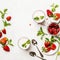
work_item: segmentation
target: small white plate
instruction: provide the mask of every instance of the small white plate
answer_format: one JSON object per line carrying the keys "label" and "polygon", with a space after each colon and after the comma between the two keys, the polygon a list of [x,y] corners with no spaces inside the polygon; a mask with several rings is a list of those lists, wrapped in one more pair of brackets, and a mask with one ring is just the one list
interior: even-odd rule
{"label": "small white plate", "polygon": [[[36,10],[33,14],[32,16],[33,20],[37,23],[41,23],[45,21],[46,17],[45,13],[43,12],[45,11],[40,10]],[[39,16],[43,16],[45,17],[41,20],[37,20],[39,21],[34,20],[34,16],[35,18],[36,16],[41,17]]]}
{"label": "small white plate", "polygon": [[18,47],[25,50],[29,49],[29,48],[31,44],[31,43],[26,46],[25,48],[21,46],[23,45],[21,44],[24,44],[27,40],[31,40],[29,38],[25,37],[21,37],[18,41]]}

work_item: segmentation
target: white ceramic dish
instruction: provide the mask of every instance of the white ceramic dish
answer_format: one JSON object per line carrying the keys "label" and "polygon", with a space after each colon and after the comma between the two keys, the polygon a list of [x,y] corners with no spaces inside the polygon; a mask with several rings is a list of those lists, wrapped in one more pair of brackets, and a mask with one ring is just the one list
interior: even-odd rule
{"label": "white ceramic dish", "polygon": [[[33,13],[32,17],[34,21],[37,23],[41,23],[45,21],[46,17],[45,13],[43,13],[45,12],[41,10],[37,10]],[[34,20],[34,16],[35,18],[36,16],[41,17],[39,16],[44,16],[44,18],[40,20],[36,21],[37,20]]]}
{"label": "white ceramic dish", "polygon": [[31,44],[32,43],[28,44],[27,45],[26,47],[22,47],[22,43],[23,45],[27,40],[31,40],[29,38],[25,37],[21,37],[18,41],[18,47],[25,50],[29,49],[29,48]]}

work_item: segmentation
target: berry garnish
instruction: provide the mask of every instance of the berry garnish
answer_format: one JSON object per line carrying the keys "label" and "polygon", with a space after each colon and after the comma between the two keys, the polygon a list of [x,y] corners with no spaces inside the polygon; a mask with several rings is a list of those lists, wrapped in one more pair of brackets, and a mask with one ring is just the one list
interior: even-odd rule
{"label": "berry garnish", "polygon": [[7,16],[6,19],[8,21],[12,20],[11,19],[11,16]]}
{"label": "berry garnish", "polygon": [[48,10],[47,11],[47,16],[49,17],[53,17],[53,15],[52,11]]}
{"label": "berry garnish", "polygon": [[9,46],[5,45],[4,47],[3,45],[3,50],[7,52],[10,52],[10,50]]}
{"label": "berry garnish", "polygon": [[7,42],[7,37],[5,37],[1,39],[0,42],[1,44],[5,45]]}
{"label": "berry garnish", "polygon": [[3,34],[6,34],[6,29],[5,28],[2,30]]}
{"label": "berry garnish", "polygon": [[2,36],[2,32],[0,32],[0,39]]}

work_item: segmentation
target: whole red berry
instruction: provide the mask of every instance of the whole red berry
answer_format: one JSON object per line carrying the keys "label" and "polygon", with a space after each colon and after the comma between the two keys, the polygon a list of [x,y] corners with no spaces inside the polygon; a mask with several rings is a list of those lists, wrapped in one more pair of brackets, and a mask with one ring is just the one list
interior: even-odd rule
{"label": "whole red berry", "polygon": [[12,20],[11,19],[11,16],[7,16],[6,19],[8,21]]}
{"label": "whole red berry", "polygon": [[45,41],[44,45],[46,46],[44,47],[49,47],[50,46],[50,42],[49,41]]}
{"label": "whole red berry", "polygon": [[8,47],[7,45],[3,47],[3,51],[4,49],[5,51],[10,52],[10,50],[9,45]]}
{"label": "whole red berry", "polygon": [[0,32],[0,39],[2,36],[2,32]]}
{"label": "whole red berry", "polygon": [[47,16],[49,17],[53,17],[53,15],[52,11],[48,10],[47,11]]}
{"label": "whole red berry", "polygon": [[6,30],[5,28],[1,31],[5,34],[6,34]]}

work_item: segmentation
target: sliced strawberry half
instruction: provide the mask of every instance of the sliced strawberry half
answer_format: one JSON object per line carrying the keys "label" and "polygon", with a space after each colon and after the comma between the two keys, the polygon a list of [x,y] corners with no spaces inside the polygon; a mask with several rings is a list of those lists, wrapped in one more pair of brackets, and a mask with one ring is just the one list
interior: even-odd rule
{"label": "sliced strawberry half", "polygon": [[0,42],[1,44],[5,45],[7,42],[7,37],[5,37],[1,39]]}
{"label": "sliced strawberry half", "polygon": [[54,16],[55,21],[56,20],[60,19],[60,13],[55,13]]}

